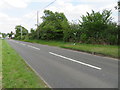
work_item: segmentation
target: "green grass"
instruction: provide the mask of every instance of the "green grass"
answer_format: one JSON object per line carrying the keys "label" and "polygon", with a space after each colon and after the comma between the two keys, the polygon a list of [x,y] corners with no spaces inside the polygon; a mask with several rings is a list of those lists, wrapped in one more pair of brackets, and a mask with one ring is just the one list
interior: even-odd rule
{"label": "green grass", "polygon": [[39,40],[21,40],[24,41],[33,43],[37,43],[45,45],[54,46],[60,46],[66,44],[65,42],[61,41],[51,41]]}
{"label": "green grass", "polygon": [[2,87],[2,40],[0,38],[0,90]]}
{"label": "green grass", "polygon": [[73,45],[73,43],[70,43],[66,42],[68,43],[61,41],[51,41],[37,40],[23,40],[25,41],[35,43],[43,44],[53,46],[57,46],[62,48],[71,49],[75,50],[80,51],[91,53],[102,55],[111,57],[118,58],[118,46],[112,45],[98,45],[88,44],[84,44],[76,43],[76,45]]}
{"label": "green grass", "polygon": [[84,44],[76,44],[78,45],[73,46],[75,45],[65,45],[61,47],[71,49],[76,50],[77,50],[85,52],[92,53],[100,55],[108,56],[116,58],[118,58],[118,47],[117,46],[103,45],[98,45]]}
{"label": "green grass", "polygon": [[18,54],[15,50],[11,48],[9,44],[4,40],[3,39],[2,46],[3,46],[2,49],[3,53],[2,51],[3,58],[2,63],[2,71],[3,69],[2,73],[3,75],[2,84],[3,88],[48,88],[45,83],[41,80],[40,79],[32,70],[24,61]]}

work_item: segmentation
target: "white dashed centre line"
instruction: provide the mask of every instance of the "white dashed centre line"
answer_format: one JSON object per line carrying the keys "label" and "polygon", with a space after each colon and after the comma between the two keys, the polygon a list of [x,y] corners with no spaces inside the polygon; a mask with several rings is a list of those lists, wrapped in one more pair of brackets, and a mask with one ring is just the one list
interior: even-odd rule
{"label": "white dashed centre line", "polygon": [[33,48],[37,50],[39,50],[41,49],[30,45],[26,45],[29,47]]}
{"label": "white dashed centre line", "polygon": [[20,43],[20,44],[25,46],[27,44]]}
{"label": "white dashed centre line", "polygon": [[84,65],[98,70],[99,70],[103,69],[98,67],[96,66],[95,66],[82,62],[69,58],[61,55],[50,52],[49,51],[50,54],[63,58],[68,60],[71,61]]}

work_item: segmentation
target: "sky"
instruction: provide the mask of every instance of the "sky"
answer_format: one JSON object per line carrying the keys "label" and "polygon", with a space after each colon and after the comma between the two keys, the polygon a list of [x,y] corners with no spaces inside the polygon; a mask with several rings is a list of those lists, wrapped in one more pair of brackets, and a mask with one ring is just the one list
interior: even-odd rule
{"label": "sky", "polygon": [[[37,19],[36,21],[37,15],[37,11],[39,11],[39,23],[43,22],[42,21],[40,17],[42,17],[44,15],[43,11],[46,10],[50,10],[54,12],[60,12],[64,13],[68,20],[68,21],[72,22],[76,22],[81,19],[79,18],[83,15],[86,15],[86,12],[90,12],[89,13],[93,10],[97,12],[98,11],[102,12],[104,9],[111,10],[112,10],[112,14],[113,20],[114,22],[118,22],[118,11],[113,7],[117,6],[117,1],[119,0],[55,0],[57,1],[53,0],[0,0],[0,32],[5,33],[10,33],[11,31],[15,32],[15,26],[17,25],[21,25],[23,26],[30,31],[31,27],[32,28],[36,29],[36,25]],[[54,3],[47,7],[45,7],[52,2],[55,1]]]}

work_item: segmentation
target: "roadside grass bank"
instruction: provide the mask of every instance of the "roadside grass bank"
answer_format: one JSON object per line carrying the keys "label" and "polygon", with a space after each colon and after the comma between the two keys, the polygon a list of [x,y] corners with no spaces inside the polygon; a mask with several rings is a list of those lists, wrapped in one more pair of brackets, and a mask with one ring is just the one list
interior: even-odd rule
{"label": "roadside grass bank", "polygon": [[0,38],[0,90],[2,89],[2,40]]}
{"label": "roadside grass bank", "polygon": [[35,73],[24,61],[18,54],[14,49],[12,49],[10,45],[4,40],[2,40],[2,52],[3,50],[2,55],[3,59],[2,60],[2,72],[3,76],[2,81],[2,87],[5,88],[48,88],[47,86]]}
{"label": "roadside grass bank", "polygon": [[73,46],[74,43],[59,41],[52,41],[38,40],[21,40],[24,41],[33,43],[37,43],[46,45],[55,46],[63,48],[75,50],[89,53],[97,55],[107,56],[115,58],[118,58],[118,46],[116,45],[101,45],[87,44],[83,44],[77,43],[74,45]]}

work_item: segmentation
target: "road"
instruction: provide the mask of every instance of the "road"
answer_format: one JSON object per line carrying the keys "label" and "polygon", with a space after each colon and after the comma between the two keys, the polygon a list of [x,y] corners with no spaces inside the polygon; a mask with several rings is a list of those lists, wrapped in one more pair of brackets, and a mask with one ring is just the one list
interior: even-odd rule
{"label": "road", "polygon": [[118,88],[118,60],[116,59],[98,56],[85,53],[56,47],[44,45],[25,42],[13,40],[7,40],[10,45],[20,54],[28,65],[45,81],[49,87],[56,88]]}

